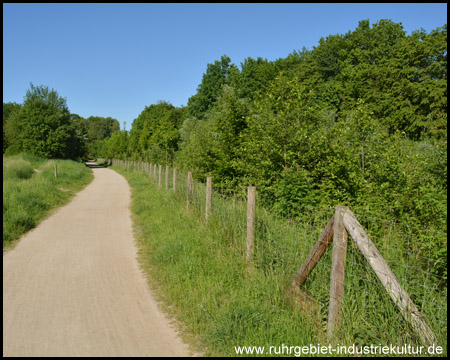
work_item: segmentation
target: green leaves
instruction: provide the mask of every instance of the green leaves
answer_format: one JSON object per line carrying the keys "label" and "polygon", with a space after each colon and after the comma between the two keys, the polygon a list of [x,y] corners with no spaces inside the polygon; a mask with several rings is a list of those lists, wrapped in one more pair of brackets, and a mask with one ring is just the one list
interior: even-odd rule
{"label": "green leaves", "polygon": [[[446,232],[447,144],[447,25],[428,33],[422,30],[407,36],[402,24],[383,19],[371,25],[368,19],[361,21],[355,30],[322,38],[312,50],[295,51],[286,57],[271,61],[246,57],[239,70],[226,55],[208,66],[197,91],[183,108],[176,108],[164,102],[146,107],[134,122],[129,135],[124,132],[105,141],[102,151],[164,164],[175,162],[177,167],[192,171],[198,180],[213,176],[215,186],[231,193],[249,185],[255,185],[276,212],[293,215],[289,210],[315,206],[349,205],[353,210],[370,209],[376,217]],[[442,243],[435,244],[428,239],[416,247],[423,256],[428,250],[437,265],[442,258]],[[436,265],[439,274],[444,271]]]}
{"label": "green leaves", "polygon": [[23,151],[32,154],[46,158],[69,158],[74,159],[83,155],[84,145],[82,135],[77,129],[77,124],[73,121],[67,108],[66,99],[59,97],[58,93],[54,90],[50,90],[44,86],[34,87],[31,83],[31,88],[27,92],[22,106],[13,113],[7,120],[6,129],[8,140],[15,152]]}
{"label": "green leaves", "polygon": [[[151,162],[156,163],[167,164],[173,161],[174,154],[178,149],[178,144],[180,137],[179,129],[182,123],[185,111],[184,108],[176,108],[172,105],[161,100],[159,103],[148,106],[141,113],[133,122],[129,137],[127,153],[131,153],[141,158],[145,158]],[[110,143],[110,147],[109,153],[119,154],[118,142]]]}
{"label": "green leaves", "polygon": [[46,86],[41,85],[41,86],[36,87],[30,82],[30,88],[25,95],[23,105],[28,106],[33,104],[37,102],[42,102],[52,106],[53,107],[64,111],[65,112],[69,112],[66,99],[59,96],[57,92],[53,89],[51,90]]}
{"label": "green leaves", "polygon": [[211,109],[213,105],[220,95],[222,90],[222,85],[227,84],[232,81],[234,72],[236,70],[234,65],[230,65],[231,60],[228,56],[223,55],[220,61],[216,60],[213,64],[208,64],[206,72],[203,76],[201,84],[198,86],[197,93],[188,99],[188,116],[195,117],[198,119],[202,119],[206,112]]}

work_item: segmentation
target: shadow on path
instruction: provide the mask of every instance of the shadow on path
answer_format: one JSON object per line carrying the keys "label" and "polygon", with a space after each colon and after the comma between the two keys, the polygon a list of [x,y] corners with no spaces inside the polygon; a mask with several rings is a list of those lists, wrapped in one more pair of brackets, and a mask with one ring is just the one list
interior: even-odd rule
{"label": "shadow on path", "polygon": [[108,168],[104,165],[101,165],[89,162],[86,162],[85,165],[92,169]]}

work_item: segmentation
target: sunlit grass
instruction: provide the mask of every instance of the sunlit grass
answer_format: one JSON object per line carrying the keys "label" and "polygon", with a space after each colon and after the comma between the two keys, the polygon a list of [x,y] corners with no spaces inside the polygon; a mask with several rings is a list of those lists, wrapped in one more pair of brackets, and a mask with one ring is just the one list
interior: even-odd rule
{"label": "sunlit grass", "polygon": [[[73,196],[93,179],[92,171],[83,164],[68,160],[47,160],[26,154],[3,157],[3,249],[8,248],[25,233],[36,226],[39,222],[50,214],[53,209],[67,203]],[[57,179],[54,174],[54,165],[56,161],[58,173]]]}
{"label": "sunlit grass", "polygon": [[152,182],[147,174],[127,171],[113,167],[127,178],[132,189],[132,209],[140,250],[140,262],[149,275],[152,285],[159,289],[158,293],[165,301],[172,314],[185,325],[186,333],[193,334],[198,344],[206,344],[206,354],[212,355],[235,356],[234,346],[250,344],[269,346],[284,343],[300,344],[313,342],[317,337],[314,330],[299,309],[292,306],[275,278],[259,271],[248,272],[243,258],[230,250],[230,244],[211,226],[205,226],[194,211],[186,214],[185,201],[175,198],[172,192],[158,190],[158,185]]}
{"label": "sunlit grass", "polygon": [[[264,210],[258,202],[255,233],[255,252],[251,271],[247,268],[245,260],[246,202],[242,197],[222,197],[216,192],[213,197],[213,211],[207,223],[205,219],[205,185],[195,182],[189,213],[186,210],[186,175],[178,171],[176,192],[172,192],[172,176],[168,191],[153,180],[153,175],[140,171],[126,170],[112,166],[129,180],[133,193],[133,214],[140,247],[140,261],[167,307],[195,338],[199,342],[206,345],[208,355],[235,356],[234,346],[252,345],[265,346],[328,344],[326,337],[329,298],[332,245],[300,289],[311,296],[308,301],[300,301],[289,293],[292,278],[319,237],[335,209],[315,209],[304,210],[300,217],[293,219],[281,218]],[[422,345],[418,335],[405,320],[350,237],[347,252],[344,299],[341,325],[336,334],[335,344],[350,346],[379,345]],[[413,237],[398,224],[381,224],[379,219],[369,220],[359,216],[369,235],[433,330],[446,355],[447,341],[447,290],[441,279],[432,272],[428,258],[422,258],[414,252]]]}

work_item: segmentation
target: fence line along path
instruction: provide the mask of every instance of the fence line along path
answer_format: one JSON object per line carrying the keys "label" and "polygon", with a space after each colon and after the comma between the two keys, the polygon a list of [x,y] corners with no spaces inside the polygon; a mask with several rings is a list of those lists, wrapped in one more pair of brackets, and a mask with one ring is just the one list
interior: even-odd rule
{"label": "fence line along path", "polygon": [[180,339],[164,314],[160,312],[137,263],[137,253],[132,231],[132,223],[129,210],[130,190],[127,182],[121,175],[109,169],[93,167],[95,177],[92,183],[77,195],[70,204],[63,207],[22,238],[16,248],[3,255],[3,356],[190,356],[188,348]]}

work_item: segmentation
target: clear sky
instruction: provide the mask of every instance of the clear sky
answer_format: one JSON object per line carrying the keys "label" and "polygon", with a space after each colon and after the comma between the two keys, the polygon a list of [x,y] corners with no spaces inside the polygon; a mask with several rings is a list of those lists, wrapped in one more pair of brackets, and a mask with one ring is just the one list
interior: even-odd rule
{"label": "clear sky", "polygon": [[92,115],[115,118],[128,129],[144,108],[162,99],[176,106],[186,105],[189,98],[194,95],[208,64],[213,63],[226,53],[238,67],[248,57],[274,60],[287,57],[293,50],[311,49],[318,44],[320,38],[355,30],[360,20],[369,19],[371,25],[381,19],[390,19],[397,23],[402,23],[407,34],[422,28],[428,32],[447,23],[447,3],[353,4],[298,3],[276,4],[261,3],[199,4],[142,4],[11,4],[3,4],[3,101],[21,103],[32,82],[34,86],[44,85],[56,90],[60,96],[65,97],[70,111],[86,118]]}

